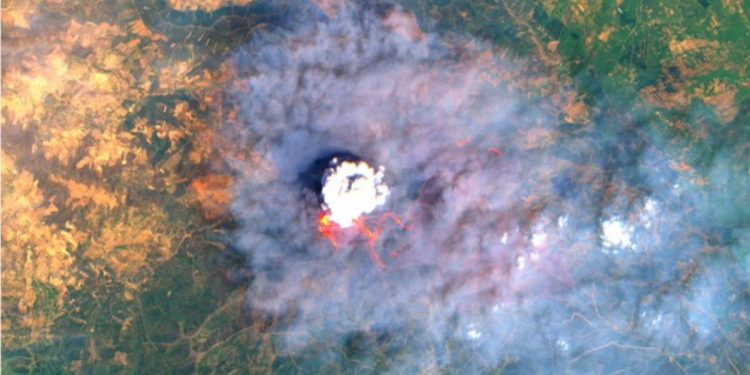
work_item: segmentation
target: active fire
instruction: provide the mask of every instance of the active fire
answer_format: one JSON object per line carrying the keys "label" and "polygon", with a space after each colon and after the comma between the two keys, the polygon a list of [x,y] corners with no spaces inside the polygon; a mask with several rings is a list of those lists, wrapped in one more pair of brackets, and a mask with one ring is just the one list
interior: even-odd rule
{"label": "active fire", "polygon": [[322,210],[319,216],[318,227],[321,236],[329,240],[335,249],[339,249],[339,238],[343,230],[354,226],[358,234],[366,239],[370,257],[377,268],[382,270],[385,266],[381,258],[375,249],[375,244],[382,231],[382,227],[386,219],[390,219],[400,227],[406,229],[405,225],[396,216],[389,212],[382,215],[373,230],[367,227],[366,220],[366,215],[372,212],[378,207],[383,205],[389,193],[389,188],[383,181],[384,167],[380,166],[377,171],[364,161],[342,161],[337,158],[333,158],[323,178],[323,185],[321,193],[323,198]]}

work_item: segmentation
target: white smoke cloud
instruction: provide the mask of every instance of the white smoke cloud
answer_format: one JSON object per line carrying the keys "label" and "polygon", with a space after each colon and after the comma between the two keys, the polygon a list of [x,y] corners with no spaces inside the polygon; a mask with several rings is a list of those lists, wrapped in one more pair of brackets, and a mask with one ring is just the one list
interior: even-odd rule
{"label": "white smoke cloud", "polygon": [[[298,361],[311,351],[327,364],[347,362],[342,354],[358,340],[373,340],[402,354],[388,357],[386,367],[392,371],[443,369],[469,373],[498,368],[521,372],[649,372],[706,371],[710,357],[726,367],[748,349],[731,343],[726,327],[740,324],[737,313],[747,306],[747,270],[728,260],[704,261],[703,221],[689,215],[708,204],[688,193],[674,193],[672,187],[693,185],[663,170],[669,157],[645,146],[650,165],[633,168],[623,163],[608,163],[613,149],[562,133],[542,99],[534,99],[514,88],[514,79],[526,79],[517,64],[501,60],[489,45],[466,36],[404,33],[392,30],[413,30],[407,16],[389,17],[398,7],[380,13],[352,6],[339,9],[335,19],[305,18],[294,31],[263,33],[236,55],[235,62],[244,77],[229,92],[248,136],[242,144],[251,144],[258,160],[237,164],[244,177],[232,209],[239,222],[235,245],[246,253],[253,279],[246,295],[250,310],[283,318],[284,330],[275,343]],[[391,191],[381,211],[388,210],[406,222],[408,230],[385,221],[374,245],[358,234],[348,234],[338,252],[318,233],[319,197],[300,180],[316,159],[338,152],[349,152],[386,169],[383,179]],[[386,267],[380,272],[368,256],[368,244],[382,257]],[[626,173],[636,173],[646,188],[632,188]],[[747,236],[718,247],[748,246]],[[357,366],[384,360],[362,354]],[[725,291],[726,299],[710,294],[717,284]],[[724,324],[710,319],[721,315]],[[721,272],[718,264],[731,264]]]}
{"label": "white smoke cloud", "polygon": [[389,193],[389,189],[382,181],[384,174],[384,167],[380,167],[377,172],[365,162],[359,161],[341,161],[333,157],[328,173],[323,176],[323,184],[321,194],[323,198],[323,208],[333,222],[342,227],[350,227],[363,215],[371,213],[379,206],[384,204]]}

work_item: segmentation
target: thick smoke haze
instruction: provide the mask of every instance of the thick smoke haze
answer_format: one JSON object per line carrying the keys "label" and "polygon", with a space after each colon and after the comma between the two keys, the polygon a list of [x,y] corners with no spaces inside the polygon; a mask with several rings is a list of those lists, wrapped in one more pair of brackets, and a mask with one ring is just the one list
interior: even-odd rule
{"label": "thick smoke haze", "polygon": [[[748,347],[738,339],[747,323],[750,230],[741,224],[748,219],[748,193],[731,187],[750,186],[747,170],[731,151],[717,152],[703,184],[690,174],[675,172],[674,161],[661,142],[635,125],[648,110],[622,108],[622,115],[595,115],[596,136],[579,134],[560,124],[553,105],[524,91],[518,82],[530,79],[521,62],[504,59],[491,45],[464,35],[443,35],[415,32],[411,17],[397,7],[341,8],[334,17],[301,13],[291,30],[261,32],[233,58],[241,77],[228,91],[244,131],[234,142],[253,149],[254,159],[232,161],[242,176],[232,208],[240,227],[234,232],[235,247],[245,253],[252,278],[246,297],[247,309],[257,316],[278,317],[274,345],[291,357],[316,352],[316,362],[298,362],[303,369],[317,372],[354,356],[359,369],[377,369],[384,356],[391,362],[381,371],[400,373],[434,370],[474,373],[493,369],[521,373],[703,373],[718,367],[729,373],[748,371]],[[303,179],[315,161],[338,151],[354,154],[375,166],[385,166],[385,181],[391,190],[383,209],[367,216],[369,225],[383,230],[372,245],[386,265],[380,272],[368,255],[369,240],[354,228],[343,230],[339,250],[317,232],[321,200]],[[388,211],[401,219],[407,228],[379,218]]]}

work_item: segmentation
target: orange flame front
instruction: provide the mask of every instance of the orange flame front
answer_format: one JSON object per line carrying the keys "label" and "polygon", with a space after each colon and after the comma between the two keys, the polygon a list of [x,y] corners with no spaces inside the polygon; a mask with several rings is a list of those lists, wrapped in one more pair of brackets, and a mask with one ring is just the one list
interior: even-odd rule
{"label": "orange flame front", "polygon": [[340,231],[339,225],[331,221],[329,212],[323,210],[320,214],[318,227],[319,231],[322,236],[330,241],[334,248],[334,249],[338,250],[337,237]]}
{"label": "orange flame front", "polygon": [[408,230],[408,227],[402,223],[402,221],[391,212],[387,212],[381,216],[378,221],[374,231],[369,229],[366,224],[365,218],[361,217],[355,221],[355,223],[359,231],[367,240],[369,254],[374,264],[379,270],[383,270],[385,266],[381,258],[375,249],[375,245],[382,231],[383,226],[385,219],[390,219],[396,224],[404,230]]}
{"label": "orange flame front", "polygon": [[[368,228],[365,217],[361,217],[355,220],[355,225],[358,231],[367,241],[368,252],[377,269],[382,270],[386,267],[380,256],[375,249],[375,245],[381,233],[384,222],[389,219],[397,225],[403,230],[409,229],[397,216],[390,212],[387,212],[380,217],[374,230]],[[339,247],[337,238],[341,230],[340,226],[330,219],[330,213],[326,211],[322,211],[319,217],[319,221],[318,228],[320,233],[324,238],[328,239],[337,251]]]}

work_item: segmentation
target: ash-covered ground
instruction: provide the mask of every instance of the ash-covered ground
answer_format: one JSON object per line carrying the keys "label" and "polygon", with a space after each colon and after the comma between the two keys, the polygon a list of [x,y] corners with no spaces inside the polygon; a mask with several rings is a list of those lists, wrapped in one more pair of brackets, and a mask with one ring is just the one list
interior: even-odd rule
{"label": "ash-covered ground", "polygon": [[[433,369],[466,374],[500,369],[514,373],[707,373],[717,369],[740,374],[749,360],[746,313],[750,303],[748,268],[750,180],[740,144],[717,145],[703,176],[682,172],[678,161],[679,145],[642,126],[649,108],[616,107],[594,114],[589,125],[564,125],[550,100],[529,92],[521,82],[535,79],[522,60],[507,58],[487,43],[460,33],[436,34],[420,32],[408,13],[395,6],[345,6],[329,16],[300,8],[292,28],[259,33],[233,58],[242,78],[227,89],[243,131],[228,131],[236,145],[253,148],[253,159],[231,161],[242,178],[231,209],[239,222],[233,244],[247,256],[246,267],[252,277],[246,296],[248,315],[274,321],[273,345],[304,372],[320,372],[347,359],[351,369],[406,373]],[[390,194],[384,206],[364,218],[378,232],[375,239],[357,231],[342,233],[337,248],[320,232],[320,193],[306,183],[305,175],[317,159],[338,152],[352,153],[376,166],[383,165]],[[368,251],[374,249],[384,262],[382,270],[374,265]],[[387,212],[401,219],[405,227],[380,218]]]}

